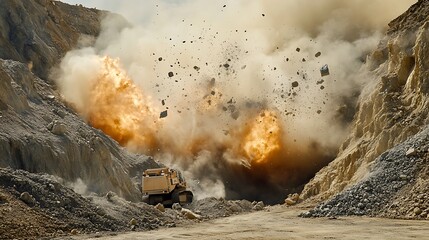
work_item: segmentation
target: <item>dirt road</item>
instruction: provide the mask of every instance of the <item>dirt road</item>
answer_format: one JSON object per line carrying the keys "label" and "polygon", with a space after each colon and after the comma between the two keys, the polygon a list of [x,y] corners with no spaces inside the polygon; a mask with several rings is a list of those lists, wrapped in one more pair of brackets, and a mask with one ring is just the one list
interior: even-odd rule
{"label": "dirt road", "polygon": [[340,217],[336,219],[319,218],[313,219],[306,219],[297,217],[297,214],[303,210],[289,209],[280,206],[276,206],[264,211],[234,216],[194,225],[144,232],[135,232],[122,234],[114,236],[94,236],[88,239],[172,239],[176,240],[181,239],[286,239],[375,239],[429,239],[429,221],[397,220],[361,217]]}

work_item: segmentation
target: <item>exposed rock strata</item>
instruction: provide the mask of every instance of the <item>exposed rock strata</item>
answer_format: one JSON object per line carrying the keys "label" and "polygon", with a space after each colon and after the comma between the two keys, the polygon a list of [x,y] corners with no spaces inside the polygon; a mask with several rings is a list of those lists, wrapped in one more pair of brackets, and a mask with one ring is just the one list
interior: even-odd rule
{"label": "exposed rock strata", "polygon": [[100,19],[104,13],[95,9],[89,9],[78,6],[71,6],[60,2],[48,0],[6,0],[0,2],[0,73],[0,167],[9,167],[35,172],[42,172],[58,176],[70,182],[81,180],[88,185],[86,190],[101,193],[113,191],[119,195],[132,200],[140,200],[140,192],[129,176],[129,169],[136,175],[140,174],[141,170],[150,166],[158,166],[155,162],[144,157],[131,154],[123,150],[117,143],[98,130],[91,127],[78,117],[69,105],[62,101],[53,84],[48,79],[49,72],[67,52],[80,44],[82,38],[93,40],[100,32]]}
{"label": "exposed rock strata", "polygon": [[318,173],[305,187],[301,196],[305,199],[316,195],[318,199],[326,199],[341,191],[364,178],[367,174],[373,161],[385,151],[399,144],[420,131],[429,124],[429,64],[427,57],[429,50],[429,23],[427,19],[429,8],[429,1],[422,0],[412,6],[409,10],[389,24],[390,28],[386,37],[380,44],[377,50],[372,53],[368,60],[368,67],[376,77],[366,88],[361,96],[350,136],[342,145],[336,159]]}

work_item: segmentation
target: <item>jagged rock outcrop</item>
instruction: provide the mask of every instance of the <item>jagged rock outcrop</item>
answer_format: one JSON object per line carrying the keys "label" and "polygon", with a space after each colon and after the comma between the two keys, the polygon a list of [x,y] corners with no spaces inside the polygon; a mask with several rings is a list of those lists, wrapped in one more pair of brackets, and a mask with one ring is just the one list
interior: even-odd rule
{"label": "jagged rock outcrop", "polygon": [[77,6],[72,6],[59,2],[48,0],[6,0],[0,2],[0,72],[0,167],[11,167],[15,169],[22,169],[32,172],[41,172],[58,176],[69,182],[74,182],[80,179],[87,185],[87,190],[100,193],[111,191],[134,201],[140,199],[140,192],[130,178],[129,170],[136,176],[141,169],[157,165],[153,160],[126,152],[114,141],[100,131],[89,126],[64,102],[55,90],[55,85],[46,79],[51,69],[65,53],[77,45],[81,37],[93,38],[99,35],[102,12]]}
{"label": "jagged rock outcrop", "polygon": [[105,13],[95,9],[90,9],[78,6],[72,6],[58,1],[48,0],[33,0],[29,1],[17,0],[1,0],[0,5],[0,58],[13,60],[27,64],[32,65],[32,71],[38,76],[46,80],[50,70],[64,55],[67,52],[75,47],[79,39],[83,37],[92,38],[98,36],[100,32],[100,17]]}
{"label": "jagged rock outcrop", "polygon": [[316,196],[321,199],[326,199],[364,178],[373,162],[380,154],[404,141],[420,131],[429,124],[429,62],[427,58],[429,51],[429,0],[420,0],[406,12],[389,24],[390,28],[386,37],[380,44],[377,50],[372,53],[368,60],[368,68],[373,71],[376,78],[367,85],[359,100],[358,110],[355,116],[351,133],[347,140],[343,143],[336,159],[318,173],[305,187],[301,196],[305,198]]}
{"label": "jagged rock outcrop", "polygon": [[0,139],[0,168],[9,166],[16,169],[23,169],[33,172],[42,172],[52,174],[73,182],[79,178],[88,184],[88,190],[97,192],[110,191],[115,191],[122,196],[132,199],[138,199],[139,192],[132,183],[128,174],[128,169],[132,161],[137,161],[139,157],[121,150],[117,143],[107,137],[100,131],[89,126],[78,117],[73,111],[60,101],[58,94],[52,90],[48,84],[31,73],[25,64],[9,60],[0,60],[0,70],[1,82],[5,87],[0,90],[0,100],[7,109],[0,112],[0,122],[1,126]]}

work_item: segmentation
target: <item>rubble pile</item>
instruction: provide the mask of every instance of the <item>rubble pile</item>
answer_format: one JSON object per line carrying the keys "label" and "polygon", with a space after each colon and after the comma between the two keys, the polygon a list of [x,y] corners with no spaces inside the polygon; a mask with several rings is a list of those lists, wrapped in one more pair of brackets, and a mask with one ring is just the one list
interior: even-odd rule
{"label": "rubble pile", "polygon": [[429,128],[426,128],[424,131],[403,143],[389,150],[384,153],[374,161],[366,178],[325,202],[319,205],[314,209],[301,214],[302,217],[330,217],[348,215],[355,215],[380,216],[397,218],[418,219],[426,219],[429,211],[428,180],[429,144]]}
{"label": "rubble pile", "polygon": [[[7,238],[60,236],[69,234],[73,231],[77,233],[86,233],[106,231],[147,230],[162,227],[171,227],[182,221],[173,214],[169,213],[162,213],[153,207],[144,203],[132,203],[121,198],[111,192],[105,196],[92,195],[87,197],[83,197],[49,175],[28,173],[24,170],[0,169],[0,236]],[[131,219],[135,219],[134,224],[129,223]]]}
{"label": "rubble pile", "polygon": [[123,199],[113,192],[109,192],[103,195],[92,193],[86,196],[82,196],[71,189],[63,179],[46,174],[35,174],[20,170],[15,170],[8,168],[0,168],[0,236],[7,238],[24,238],[57,237],[70,235],[101,232],[136,231],[150,230],[165,227],[175,227],[181,224],[185,224],[247,212],[264,209],[263,203],[252,203],[246,200],[238,201],[229,201],[222,199],[209,198],[197,201],[189,206],[182,207],[176,203],[172,208],[165,208],[161,205],[152,206],[142,202],[131,202]]}
{"label": "rubble pile", "polygon": [[263,210],[265,206],[263,202],[252,202],[245,200],[226,200],[222,198],[217,198],[211,197],[195,201],[190,205],[190,209],[208,219],[223,217],[227,217],[236,214],[247,212]]}

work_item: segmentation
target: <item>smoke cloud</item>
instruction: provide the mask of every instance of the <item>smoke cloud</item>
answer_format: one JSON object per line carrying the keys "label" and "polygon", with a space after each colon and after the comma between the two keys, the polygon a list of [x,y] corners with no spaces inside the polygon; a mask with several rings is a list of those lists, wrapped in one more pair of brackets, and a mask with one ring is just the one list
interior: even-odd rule
{"label": "smoke cloud", "polygon": [[[190,182],[198,198],[209,196],[261,200],[271,203],[279,202],[289,193],[296,191],[323,166],[333,159],[339,146],[346,136],[348,125],[353,117],[356,99],[364,84],[371,79],[365,68],[366,56],[379,42],[388,22],[405,10],[415,1],[391,0],[387,5],[385,0],[362,1],[358,0],[325,0],[306,2],[295,0],[252,0],[218,1],[189,0],[185,1],[145,1],[144,17],[137,17],[135,1],[121,1],[121,13],[132,21],[132,25],[117,15],[108,15],[103,21],[102,33],[91,47],[82,47],[68,53],[53,74],[65,99],[74,104],[83,117],[92,125],[104,131],[130,150],[152,155],[159,161],[183,170]],[[321,77],[320,69],[325,64],[329,65],[330,75]]]}

